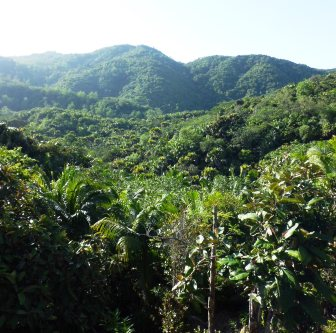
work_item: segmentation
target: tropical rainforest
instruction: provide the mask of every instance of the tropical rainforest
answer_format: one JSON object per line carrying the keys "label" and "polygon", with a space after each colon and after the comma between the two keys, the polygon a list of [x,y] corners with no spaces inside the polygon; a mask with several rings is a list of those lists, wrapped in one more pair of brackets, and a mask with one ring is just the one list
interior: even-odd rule
{"label": "tropical rainforest", "polygon": [[336,332],[336,239],[336,73],[262,55],[229,57],[212,55],[184,65],[147,46],[121,45],[82,55],[66,55],[50,53],[0,60],[0,332],[114,332],[119,333],[146,332],[183,333]]}

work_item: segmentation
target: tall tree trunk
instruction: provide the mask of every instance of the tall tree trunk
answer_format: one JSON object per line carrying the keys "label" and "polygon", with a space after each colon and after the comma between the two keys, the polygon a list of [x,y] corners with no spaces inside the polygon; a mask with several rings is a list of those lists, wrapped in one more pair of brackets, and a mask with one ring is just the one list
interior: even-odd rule
{"label": "tall tree trunk", "polygon": [[[249,333],[257,333],[259,329],[259,322],[258,318],[259,308],[258,304],[254,301],[253,301],[252,297],[250,297],[249,302]],[[255,291],[256,290],[252,291],[255,292]]]}
{"label": "tall tree trunk", "polygon": [[[214,323],[215,317],[215,288],[216,266],[216,250],[215,237],[211,246],[210,259],[209,287],[208,308],[208,333],[214,333],[215,331]],[[215,205],[213,208],[213,221],[212,230],[215,236],[216,232],[218,220],[217,215],[217,208]]]}
{"label": "tall tree trunk", "polygon": [[269,309],[267,315],[267,317],[265,327],[265,333],[270,333],[272,332],[271,328],[273,317],[273,313],[272,309]]}

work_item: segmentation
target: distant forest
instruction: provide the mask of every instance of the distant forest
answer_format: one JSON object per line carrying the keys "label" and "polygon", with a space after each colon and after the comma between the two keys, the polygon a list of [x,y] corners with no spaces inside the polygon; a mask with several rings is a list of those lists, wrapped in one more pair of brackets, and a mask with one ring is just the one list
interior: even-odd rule
{"label": "distant forest", "polygon": [[74,55],[63,55],[55,53],[49,53],[12,59],[0,57],[0,107],[6,106],[12,110],[21,110],[45,106],[56,106],[64,108],[68,106],[79,108],[88,107],[102,99],[111,97],[150,108],[159,108],[164,112],[174,112],[178,111],[211,108],[219,102],[267,93],[290,83],[295,83],[317,74],[323,74],[325,71],[262,55],[239,56],[235,57],[213,56],[202,58],[187,64],[179,63],[150,47],[122,45],[96,51],[88,54]]}

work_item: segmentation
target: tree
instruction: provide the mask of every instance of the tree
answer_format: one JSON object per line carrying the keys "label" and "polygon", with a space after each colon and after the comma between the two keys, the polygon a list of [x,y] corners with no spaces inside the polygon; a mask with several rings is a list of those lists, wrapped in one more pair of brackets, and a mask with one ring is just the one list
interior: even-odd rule
{"label": "tree", "polygon": [[49,183],[41,180],[41,189],[39,198],[55,216],[60,225],[66,229],[70,238],[75,239],[80,239],[86,234],[90,232],[90,226],[105,215],[107,215],[108,211],[112,207],[113,200],[118,197],[114,189],[110,187],[104,187],[102,184],[96,183],[88,178],[82,169],[71,166],[66,166],[64,170],[58,179]]}
{"label": "tree", "polygon": [[248,288],[250,308],[249,315],[249,332],[258,332],[261,328],[268,332],[272,329],[278,330],[280,326],[284,326],[292,332],[305,332],[314,329],[314,325],[324,321],[322,308],[325,300],[335,306],[336,302],[335,291],[329,288],[326,272],[332,261],[332,243],[335,236],[335,213],[334,176],[325,172],[332,159],[335,166],[335,154],[331,155],[329,146],[329,155],[325,155],[316,148],[309,150],[309,155],[294,159],[289,154],[276,157],[270,164],[263,165],[260,178],[256,182],[246,206],[247,212],[239,215],[241,230],[251,237],[235,244],[230,255],[219,260],[220,265],[229,273],[230,278]]}

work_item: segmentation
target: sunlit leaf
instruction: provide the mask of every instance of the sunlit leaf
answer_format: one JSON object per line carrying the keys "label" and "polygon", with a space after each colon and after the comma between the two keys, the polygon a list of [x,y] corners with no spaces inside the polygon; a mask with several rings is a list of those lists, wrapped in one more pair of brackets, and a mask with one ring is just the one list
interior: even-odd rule
{"label": "sunlit leaf", "polygon": [[236,275],[230,277],[230,280],[237,281],[245,279],[249,276],[250,273],[246,272],[242,272],[244,273],[240,273]]}
{"label": "sunlit leaf", "polygon": [[310,200],[307,204],[305,208],[308,209],[309,209],[314,205],[319,202],[323,200],[323,198],[317,197],[319,198],[314,198]]}
{"label": "sunlit leaf", "polygon": [[204,236],[202,235],[198,235],[196,238],[196,243],[198,244],[202,244],[204,240]]}
{"label": "sunlit leaf", "polygon": [[262,302],[261,296],[254,293],[251,293],[250,295],[250,299],[260,304],[261,306]]}
{"label": "sunlit leaf", "polygon": [[223,265],[231,266],[239,264],[241,262],[237,259],[228,257],[225,257],[220,259],[216,262],[221,266],[225,266]]}
{"label": "sunlit leaf", "polygon": [[296,259],[301,261],[300,253],[296,250],[288,250],[286,251],[285,251],[288,255]]}
{"label": "sunlit leaf", "polygon": [[256,213],[248,213],[244,214],[240,214],[239,213],[238,218],[243,221],[244,220],[252,220],[257,221],[258,217]]}
{"label": "sunlit leaf", "polygon": [[287,239],[292,236],[297,228],[298,228],[299,224],[297,223],[295,223],[295,225],[286,231],[284,235],[284,238]]}

